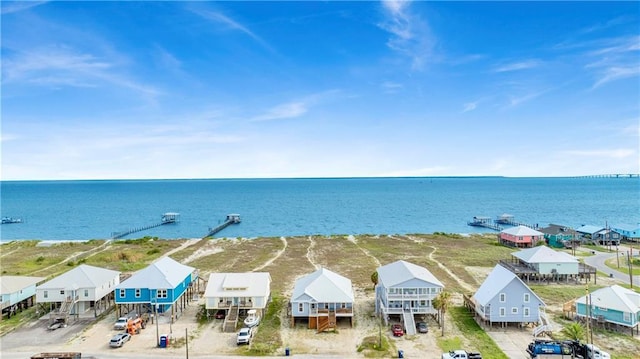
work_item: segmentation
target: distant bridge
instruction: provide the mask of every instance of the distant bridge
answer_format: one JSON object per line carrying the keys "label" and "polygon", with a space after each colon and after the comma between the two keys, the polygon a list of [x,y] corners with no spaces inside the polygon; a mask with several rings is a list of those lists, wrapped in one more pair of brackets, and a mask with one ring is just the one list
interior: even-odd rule
{"label": "distant bridge", "polygon": [[601,174],[593,175],[577,176],[574,178],[640,178],[640,174],[634,173],[630,173],[632,174]]}

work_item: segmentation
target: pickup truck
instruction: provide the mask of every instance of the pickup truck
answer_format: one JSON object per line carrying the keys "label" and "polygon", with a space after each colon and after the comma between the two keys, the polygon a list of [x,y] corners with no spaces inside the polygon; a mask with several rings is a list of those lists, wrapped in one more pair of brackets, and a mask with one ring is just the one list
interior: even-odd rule
{"label": "pickup truck", "polygon": [[477,353],[467,352],[464,350],[455,350],[445,353],[443,353],[441,357],[443,359],[482,359],[481,353]]}

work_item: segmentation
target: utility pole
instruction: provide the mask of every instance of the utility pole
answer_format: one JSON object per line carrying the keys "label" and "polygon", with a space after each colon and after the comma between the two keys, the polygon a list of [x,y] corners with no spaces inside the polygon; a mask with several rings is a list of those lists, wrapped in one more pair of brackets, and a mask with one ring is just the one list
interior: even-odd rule
{"label": "utility pole", "polygon": [[628,250],[627,255],[628,267],[630,282],[630,286],[632,290],[633,288],[633,270],[632,272],[633,267],[632,262],[632,257]]}
{"label": "utility pole", "polygon": [[590,332],[590,298],[588,285],[587,283],[585,300],[586,306],[586,338],[587,344],[589,344]]}
{"label": "utility pole", "polygon": [[190,358],[189,357],[188,344],[188,328],[185,328],[185,341],[186,355],[186,359]]}
{"label": "utility pole", "polygon": [[154,306],[155,310],[155,315],[156,328],[157,344],[158,348],[160,346],[159,331],[159,326],[158,309],[158,305],[156,302]]}

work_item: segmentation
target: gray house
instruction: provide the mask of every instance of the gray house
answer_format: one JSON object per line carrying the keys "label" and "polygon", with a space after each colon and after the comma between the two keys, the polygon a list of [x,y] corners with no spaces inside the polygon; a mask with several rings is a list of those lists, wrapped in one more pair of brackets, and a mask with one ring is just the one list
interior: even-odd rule
{"label": "gray house", "polygon": [[68,315],[80,316],[90,312],[95,318],[100,313],[110,308],[113,297],[112,293],[120,282],[120,272],[83,264],[36,287],[36,302],[46,308],[46,304],[49,303],[49,310],[57,309],[51,313],[51,319],[57,320],[62,319],[66,320]]}
{"label": "gray house", "polygon": [[406,330],[410,335],[415,329],[415,320],[414,315],[434,315],[438,312],[433,306],[432,302],[444,288],[443,284],[426,268],[401,260],[377,268],[378,282],[376,286],[376,298],[375,305],[376,313],[380,314],[386,322],[393,316],[399,316],[404,323]]}
{"label": "gray house", "polygon": [[476,318],[480,319],[482,323],[491,327],[494,323],[499,323],[503,328],[511,324],[524,325],[546,323],[546,318],[544,315],[544,310],[545,304],[526,284],[511,271],[500,265],[496,265],[477,291],[471,298],[471,302],[475,311]]}
{"label": "gray house", "polygon": [[36,290],[36,284],[43,281],[46,278],[40,277],[16,276],[0,276],[0,288],[2,315],[6,314],[9,318],[14,313],[19,310],[33,306]]}
{"label": "gray house", "polygon": [[296,280],[289,307],[292,327],[298,319],[308,321],[308,329],[315,329],[319,332],[335,328],[338,319],[347,320],[353,325],[354,291],[350,280],[325,268],[322,268],[310,274]]}

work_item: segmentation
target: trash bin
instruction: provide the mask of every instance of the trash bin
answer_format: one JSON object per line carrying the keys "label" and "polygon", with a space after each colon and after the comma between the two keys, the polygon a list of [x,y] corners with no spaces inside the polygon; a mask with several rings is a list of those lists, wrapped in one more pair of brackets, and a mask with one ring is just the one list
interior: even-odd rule
{"label": "trash bin", "polygon": [[166,348],[168,345],[168,336],[166,335],[161,335],[160,337],[160,341],[159,346],[162,348]]}
{"label": "trash bin", "polygon": [[286,347],[285,350],[285,356],[290,356],[290,348]]}
{"label": "trash bin", "polygon": [[404,354],[403,350],[398,350],[398,358],[404,358]]}

